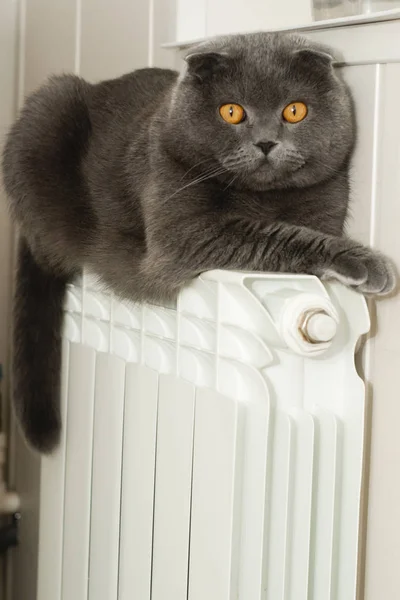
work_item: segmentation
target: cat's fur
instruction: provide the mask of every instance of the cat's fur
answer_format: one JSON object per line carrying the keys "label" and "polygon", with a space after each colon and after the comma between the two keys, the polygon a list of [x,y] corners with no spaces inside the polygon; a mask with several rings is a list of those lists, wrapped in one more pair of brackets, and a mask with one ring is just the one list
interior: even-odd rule
{"label": "cat's fur", "polygon": [[[60,347],[63,302],[67,283],[86,265],[118,294],[136,300],[160,300],[174,297],[179,289],[202,271],[218,268],[303,273],[335,278],[365,293],[386,293],[394,287],[394,274],[387,260],[377,253],[341,236],[348,208],[348,166],[354,142],[353,105],[347,88],[333,68],[333,59],[326,50],[298,36],[265,33],[217,38],[190,51],[184,76],[168,70],[146,69],[94,85],[74,76],[55,77],[28,98],[20,116],[9,135],[3,158],[4,179],[12,214],[21,232],[15,301],[14,350],[14,403],[26,437],[35,448],[46,453],[56,446],[61,429],[59,401]],[[308,118],[294,126],[282,121],[282,111],[288,103],[300,100],[309,104]],[[248,118],[239,125],[227,125],[218,114],[220,105],[230,102],[244,105]],[[277,143],[266,158],[257,143],[272,141]]]}

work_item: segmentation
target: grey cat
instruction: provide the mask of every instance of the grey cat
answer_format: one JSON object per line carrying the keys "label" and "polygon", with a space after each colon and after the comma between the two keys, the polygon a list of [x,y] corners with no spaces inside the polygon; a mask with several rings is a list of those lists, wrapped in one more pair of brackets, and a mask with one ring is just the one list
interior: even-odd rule
{"label": "grey cat", "polygon": [[12,215],[20,230],[14,323],[14,403],[27,440],[37,450],[49,453],[58,443],[61,426],[59,399],[61,327],[66,286],[85,266],[102,277],[103,282],[121,296],[139,301],[159,301],[171,298],[196,275],[210,268],[305,273],[336,279],[364,293],[385,294],[395,287],[395,274],[388,260],[376,252],[342,236],[349,196],[348,168],[355,137],[352,103],[348,89],[335,71],[331,52],[299,36],[261,33],[213,39],[189,51],[184,74],[158,69],[144,69],[94,86],[73,75],[55,77],[28,98],[20,117],[9,133],[3,159],[4,180]]}

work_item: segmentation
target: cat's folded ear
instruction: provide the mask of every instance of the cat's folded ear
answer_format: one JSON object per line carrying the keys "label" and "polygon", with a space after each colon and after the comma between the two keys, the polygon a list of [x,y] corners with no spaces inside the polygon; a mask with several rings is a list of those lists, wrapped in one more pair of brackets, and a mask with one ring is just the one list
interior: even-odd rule
{"label": "cat's folded ear", "polygon": [[197,80],[202,81],[228,68],[230,62],[230,58],[228,54],[223,52],[217,52],[208,50],[194,49],[184,57],[187,64],[187,74],[188,74],[196,78]]}
{"label": "cat's folded ear", "polygon": [[293,55],[304,63],[314,67],[318,66],[323,67],[332,67],[337,61],[337,59],[331,51],[327,48],[321,47],[305,47],[295,51]]}

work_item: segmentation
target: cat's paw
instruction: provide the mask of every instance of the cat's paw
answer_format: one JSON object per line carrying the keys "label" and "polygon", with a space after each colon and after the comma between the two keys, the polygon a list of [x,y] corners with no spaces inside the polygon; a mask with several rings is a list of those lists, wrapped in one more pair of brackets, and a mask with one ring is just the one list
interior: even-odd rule
{"label": "cat's paw", "polygon": [[396,288],[398,280],[397,274],[393,263],[384,255],[367,247],[355,244],[338,252],[333,256],[331,264],[326,266],[321,279],[335,279],[348,286],[364,294],[371,295],[385,295],[390,293]]}

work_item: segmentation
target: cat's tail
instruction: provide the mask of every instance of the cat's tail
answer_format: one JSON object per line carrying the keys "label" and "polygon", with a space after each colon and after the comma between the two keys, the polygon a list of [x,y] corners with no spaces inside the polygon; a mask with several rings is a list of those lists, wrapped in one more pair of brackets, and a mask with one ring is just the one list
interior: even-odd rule
{"label": "cat's tail", "polygon": [[68,277],[57,277],[37,264],[26,241],[22,237],[19,242],[16,286],[14,301],[13,356],[13,396],[16,413],[27,441],[35,449],[43,453],[50,453],[58,444],[61,430],[60,385],[61,357],[62,351],[61,342],[63,315],[63,307]]}

